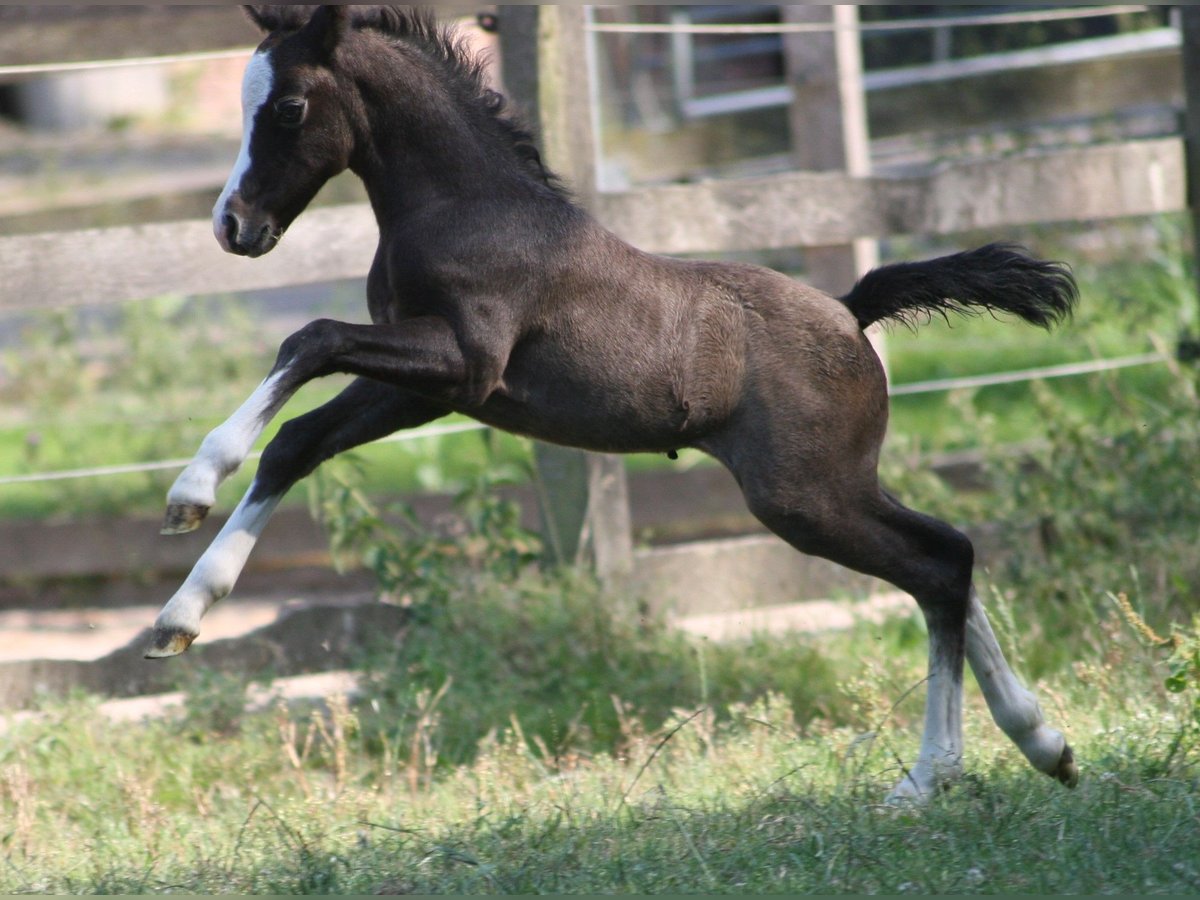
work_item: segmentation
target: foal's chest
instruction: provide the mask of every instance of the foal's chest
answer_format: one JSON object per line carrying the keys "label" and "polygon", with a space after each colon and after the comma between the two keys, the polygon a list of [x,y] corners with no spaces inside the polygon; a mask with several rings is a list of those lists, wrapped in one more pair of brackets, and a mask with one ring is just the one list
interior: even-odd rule
{"label": "foal's chest", "polygon": [[416,271],[409,267],[396,267],[377,256],[367,279],[367,295],[368,309],[371,321],[377,324],[392,323],[417,316],[435,314],[439,311],[438,299],[442,293],[427,273]]}

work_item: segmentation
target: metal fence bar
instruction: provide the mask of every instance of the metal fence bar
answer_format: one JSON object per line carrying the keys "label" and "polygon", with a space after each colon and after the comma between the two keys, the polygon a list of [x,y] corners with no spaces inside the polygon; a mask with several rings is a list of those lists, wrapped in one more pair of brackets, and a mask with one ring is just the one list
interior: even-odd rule
{"label": "metal fence bar", "polygon": [[[889,386],[889,396],[900,396],[1090,374],[1166,362],[1171,358],[1164,353],[1153,352],[1105,360],[1096,360],[973,376],[932,380]],[[143,473],[183,468],[191,461],[191,457],[177,459],[105,466],[11,476],[0,476],[0,486]],[[464,422],[401,432],[381,439],[375,443],[399,443],[489,429],[490,426],[475,422]],[[260,450],[249,455],[246,460],[256,460],[262,455]]]}
{"label": "metal fence bar", "polygon": [[[1097,7],[1071,8],[970,16],[955,16],[862,23],[859,30],[865,34],[960,27],[1034,23],[1121,15],[1149,11],[1152,7],[1144,4]],[[242,57],[254,52],[252,45],[224,50],[206,51],[160,56],[85,61],[69,63],[41,63],[0,66],[0,79],[140,66],[207,61]],[[669,34],[763,34],[818,33],[832,31],[834,26],[826,24],[678,24],[590,23],[586,30],[595,33]]]}
{"label": "metal fence bar", "polygon": [[194,52],[163,56],[137,57],[121,59],[95,60],[67,63],[46,63],[0,66],[0,78],[17,77],[26,77],[51,74],[60,74],[121,68],[212,61],[245,57],[254,52],[253,45],[225,50]]}
{"label": "metal fence bar", "polygon": [[1164,354],[1155,352],[1106,360],[1096,360],[1020,370],[1010,372],[916,382],[888,387],[890,397],[996,385],[1096,373],[1165,362],[1170,358]]}
{"label": "metal fence bar", "polygon": [[[1059,9],[1036,12],[1001,13],[988,15],[907,19],[888,22],[864,22],[856,29],[865,34],[957,27],[1034,23],[1120,15],[1149,11],[1151,7],[1144,5],[1123,5],[1117,6]],[[595,23],[587,27],[593,33],[632,34],[775,34],[831,32],[836,28],[830,24],[800,23],[784,24],[662,24],[640,23]]]}
{"label": "metal fence bar", "polygon": [[923,65],[877,70],[864,75],[864,89],[873,91],[918,85],[1034,68],[1092,62],[1160,51],[1177,51],[1182,44],[1181,33],[1176,28],[1162,27],[1112,36],[1071,40],[1021,50],[954,58]]}
{"label": "metal fence bar", "polygon": [[[142,473],[175,469],[180,469],[190,463],[192,457],[175,459],[65,470],[52,472],[0,477],[0,486],[19,484],[25,484]],[[413,431],[402,432],[380,439],[374,443],[400,443],[488,429],[483,423],[470,422],[428,427]],[[263,452],[257,451],[247,455],[247,461],[259,459]]]}

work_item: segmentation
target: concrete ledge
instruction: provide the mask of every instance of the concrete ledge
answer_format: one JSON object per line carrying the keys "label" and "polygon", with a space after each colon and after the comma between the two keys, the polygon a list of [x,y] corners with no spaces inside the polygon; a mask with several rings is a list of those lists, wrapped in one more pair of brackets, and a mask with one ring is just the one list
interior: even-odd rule
{"label": "concrete ledge", "polygon": [[[347,592],[339,602],[311,605],[297,599],[252,597],[235,593],[214,610],[212,626],[186,655],[170,662],[146,661],[142,657],[148,638],[154,609],[110,611],[94,617],[93,625],[107,624],[108,636],[92,634],[82,643],[76,636],[76,658],[12,659],[11,651],[23,642],[20,635],[9,635],[9,661],[0,663],[0,709],[27,708],[39,695],[61,696],[76,688],[108,697],[130,697],[176,690],[190,672],[203,667],[249,675],[279,677],[333,670],[347,666],[369,639],[392,635],[399,641],[407,618],[407,611],[371,600],[371,593]],[[773,536],[755,536],[639,551],[626,589],[646,599],[650,606],[698,634],[732,636],[767,625],[784,604],[782,623],[806,622],[805,628],[838,621],[831,610],[841,605],[828,597],[867,598],[895,593],[878,582],[821,560],[803,556]],[[5,613],[3,621],[9,630],[25,628],[27,646],[70,639],[66,611],[38,613]],[[79,659],[104,648],[120,641],[118,648],[94,659]],[[820,606],[798,602],[820,598]],[[846,603],[843,619],[854,607]]]}
{"label": "concrete ledge", "polygon": [[891,616],[914,615],[919,609],[908,594],[893,591],[861,599],[840,601],[818,600],[753,608],[736,611],[682,616],[671,621],[674,626],[694,636],[718,642],[750,638],[756,635],[796,632],[810,633],[843,630],[862,622],[878,623]]}
{"label": "concrete ledge", "polygon": [[324,672],[348,667],[370,640],[400,635],[408,619],[407,610],[375,602],[350,606],[322,606],[296,610],[263,627],[242,636],[198,644],[184,656],[168,662],[144,660],[143,653],[149,642],[150,628],[144,629],[120,649],[92,661],[40,659],[0,663],[0,709],[24,709],[40,696],[60,697],[76,689],[108,697],[129,697],[168,692],[179,688],[188,675],[201,668],[265,678]]}
{"label": "concrete ledge", "polygon": [[678,615],[692,615],[790,603],[821,598],[862,597],[895,589],[879,580],[855,573],[825,560],[801,554],[781,540],[769,535],[755,535],[738,538],[697,542],[640,551],[635,555],[634,572],[629,586],[656,610]]}

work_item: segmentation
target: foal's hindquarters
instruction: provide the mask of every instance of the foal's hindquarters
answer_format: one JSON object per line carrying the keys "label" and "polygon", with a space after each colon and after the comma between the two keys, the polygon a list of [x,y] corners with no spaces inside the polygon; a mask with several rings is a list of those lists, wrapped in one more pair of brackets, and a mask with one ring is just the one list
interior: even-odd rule
{"label": "foal's hindquarters", "polygon": [[973,548],[969,539],[948,524],[908,509],[879,486],[876,465],[887,422],[887,384],[877,355],[845,306],[806,287],[795,285],[798,297],[752,329],[747,346],[747,384],[744,399],[726,427],[705,439],[700,446],[722,461],[736,476],[750,509],[766,526],[797,549],[887,581],[916,598],[929,630],[929,668],[924,727],[918,759],[893,790],[891,800],[923,800],[962,773],[962,683],[964,658],[969,661],[995,721],[1037,769],[1072,787],[1079,776],[1064,735],[1046,726],[1034,695],[1023,687],[1008,666],[972,584]]}

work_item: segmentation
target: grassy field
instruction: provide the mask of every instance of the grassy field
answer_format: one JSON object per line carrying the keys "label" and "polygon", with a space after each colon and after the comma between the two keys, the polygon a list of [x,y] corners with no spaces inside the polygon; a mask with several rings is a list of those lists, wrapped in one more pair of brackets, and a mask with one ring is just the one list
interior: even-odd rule
{"label": "grassy field", "polygon": [[[48,707],[44,721],[23,724],[4,736],[0,760],[0,891],[6,893],[861,893],[1193,893],[1200,887],[1200,786],[1195,725],[1186,731],[1189,699],[1162,690],[1163,665],[1114,619],[1108,656],[1041,682],[1047,714],[1068,732],[1084,772],[1079,788],[1070,792],[1029,768],[989,721],[972,683],[968,690],[966,779],[923,809],[892,809],[880,801],[916,750],[920,680],[923,662],[919,625],[904,621],[836,636],[759,641],[757,651],[777,667],[787,653],[801,669],[806,654],[821,660],[835,681],[805,689],[828,707],[824,713],[798,716],[790,698],[762,690],[767,671],[745,673],[699,672],[699,649],[658,632],[630,653],[660,653],[667,668],[687,664],[671,709],[655,712],[600,695],[618,726],[613,734],[586,733],[587,691],[571,694],[580,710],[539,732],[531,696],[494,717],[472,747],[454,749],[457,724],[470,715],[473,685],[450,680],[443,692],[415,691],[398,703],[395,681],[368,679],[367,696],[354,708],[335,696],[321,710],[229,715],[236,684],[212,679],[194,688],[185,717],[138,726],[109,724],[87,700]],[[599,686],[593,659],[556,670],[567,684]],[[726,698],[700,702],[688,683],[698,679]],[[529,636],[554,640],[554,628],[536,621]],[[639,694],[627,676],[613,685]],[[512,661],[493,678],[512,679]],[[644,696],[671,697],[660,685]]]}

